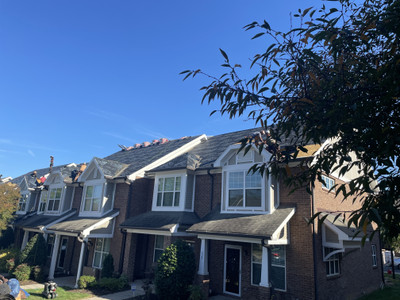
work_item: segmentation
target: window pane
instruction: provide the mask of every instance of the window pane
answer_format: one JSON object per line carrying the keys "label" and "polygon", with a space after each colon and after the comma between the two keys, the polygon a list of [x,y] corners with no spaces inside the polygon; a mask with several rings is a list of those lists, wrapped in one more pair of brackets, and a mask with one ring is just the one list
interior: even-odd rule
{"label": "window pane", "polygon": [[164,248],[164,236],[157,235],[156,237],[155,235],[155,248],[162,249]]}
{"label": "window pane", "polygon": [[56,199],[60,199],[61,198],[61,194],[62,190],[63,189],[60,188],[56,189]]}
{"label": "window pane", "polygon": [[253,244],[252,255],[252,261],[254,262],[261,263],[262,261],[262,246],[259,244]]}
{"label": "window pane", "polygon": [[98,238],[97,240],[96,238],[96,243],[95,250],[98,251],[102,251],[103,245],[103,240],[102,238]]}
{"label": "window pane", "polygon": [[243,190],[230,190],[229,193],[229,206],[243,206]]}
{"label": "window pane", "polygon": [[92,211],[99,211],[100,207],[100,198],[94,198],[93,200]]}
{"label": "window pane", "polygon": [[174,179],[176,178],[172,177],[168,177],[170,178],[165,178],[164,191],[174,191]]}
{"label": "window pane", "polygon": [[180,191],[181,183],[181,177],[176,177],[175,187],[175,191]]}
{"label": "window pane", "polygon": [[164,178],[159,178],[158,181],[158,186],[157,190],[159,191],[163,191],[163,186]]}
{"label": "window pane", "polygon": [[48,206],[48,210],[50,211],[53,210],[54,202],[54,200],[49,200]]}
{"label": "window pane", "polygon": [[271,266],[271,281],[274,287],[274,288],[278,289],[285,290],[285,268],[283,267],[279,267]]}
{"label": "window pane", "polygon": [[85,199],[84,209],[85,211],[89,211],[90,209],[91,200],[89,199]]}
{"label": "window pane", "polygon": [[247,174],[246,177],[246,188],[261,188],[261,182],[262,178],[260,174],[258,173],[254,173],[256,174]]}
{"label": "window pane", "polygon": [[50,193],[50,197],[51,199],[55,199],[55,195],[56,193],[55,189],[51,189]]}
{"label": "window pane", "polygon": [[160,250],[156,249],[154,253],[154,262],[157,262],[161,255],[162,255],[163,251],[164,250]]}
{"label": "window pane", "polygon": [[87,197],[91,198],[93,194],[93,186],[87,186],[86,191],[86,197]]}
{"label": "window pane", "polygon": [[272,265],[285,266],[285,254],[284,247],[280,246],[276,246],[271,248],[271,263]]}
{"label": "window pane", "polygon": [[175,197],[174,206],[179,206],[180,194],[180,192],[175,192]]}
{"label": "window pane", "polygon": [[157,206],[161,206],[162,197],[162,193],[158,193],[157,198]]}
{"label": "window pane", "polygon": [[101,266],[101,253],[97,252],[95,252],[94,255],[94,260],[93,264],[95,268],[96,267],[100,268]]}
{"label": "window pane", "polygon": [[57,211],[59,208],[60,200],[55,200],[54,203],[54,209],[53,210]]}
{"label": "window pane", "polygon": [[255,263],[252,264],[253,268],[252,270],[253,274],[252,279],[252,283],[256,285],[260,285],[259,284],[261,280],[261,264]]}
{"label": "window pane", "polygon": [[246,207],[261,207],[261,189],[246,189]]}
{"label": "window pane", "polygon": [[94,185],[93,194],[93,198],[101,198],[102,191],[102,187],[104,186],[100,185],[96,185],[95,187]]}
{"label": "window pane", "polygon": [[172,206],[173,200],[173,194],[175,193],[171,192],[165,192],[164,195],[164,201],[163,206]]}
{"label": "window pane", "polygon": [[229,175],[229,188],[243,188],[243,183],[244,173],[242,172],[230,172]]}
{"label": "window pane", "polygon": [[110,250],[110,239],[104,239],[104,244],[103,251],[108,253]]}

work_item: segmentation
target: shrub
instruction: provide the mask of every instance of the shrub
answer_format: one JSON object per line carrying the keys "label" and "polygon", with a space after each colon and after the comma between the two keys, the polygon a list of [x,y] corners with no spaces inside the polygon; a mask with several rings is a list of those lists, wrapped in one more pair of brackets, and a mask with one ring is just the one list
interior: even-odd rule
{"label": "shrub", "polygon": [[191,247],[185,242],[181,240],[178,240],[165,250],[158,261],[155,279],[156,292],[160,299],[170,300],[181,299],[187,299],[189,295],[188,287],[193,281],[196,269],[195,256]]}
{"label": "shrub", "polygon": [[22,252],[20,258],[21,263],[26,263],[32,265],[38,265],[43,266],[46,264],[47,258],[47,245],[45,240],[42,235],[43,234],[37,234],[31,238]]}
{"label": "shrub", "polygon": [[14,230],[10,227],[7,228],[7,229],[1,232],[0,237],[0,249],[8,248],[9,247],[13,244],[14,240]]}
{"label": "shrub", "polygon": [[190,293],[188,300],[204,300],[205,298],[202,288],[198,285],[190,285],[188,289]]}
{"label": "shrub", "polygon": [[29,279],[31,271],[31,267],[24,263],[17,266],[14,271],[13,274],[16,278],[17,280],[21,281],[25,281]]}
{"label": "shrub", "polygon": [[96,279],[94,276],[84,275],[79,278],[78,285],[80,289],[84,289],[88,288],[93,287],[97,284]]}
{"label": "shrub", "polygon": [[113,277],[114,268],[114,264],[113,257],[111,254],[107,254],[105,258],[104,258],[102,271],[101,272],[101,278],[109,278]]}
{"label": "shrub", "polygon": [[11,258],[7,260],[6,263],[6,269],[8,273],[12,273],[12,272],[15,268],[15,258]]}
{"label": "shrub", "polygon": [[[9,270],[7,267],[7,261],[11,259],[15,262],[15,261],[19,256],[20,253],[18,249],[14,248],[8,248],[10,249],[5,249],[0,251],[0,272],[9,272]],[[14,267],[13,265],[12,270]]]}
{"label": "shrub", "polygon": [[112,291],[112,292],[121,290],[126,288],[129,287],[128,281],[126,277],[124,276],[119,277],[121,278],[104,278],[100,279],[98,286],[101,288],[103,288]]}
{"label": "shrub", "polygon": [[44,270],[44,268],[38,265],[31,267],[31,279],[32,279],[38,282],[44,282],[47,276],[47,275]]}

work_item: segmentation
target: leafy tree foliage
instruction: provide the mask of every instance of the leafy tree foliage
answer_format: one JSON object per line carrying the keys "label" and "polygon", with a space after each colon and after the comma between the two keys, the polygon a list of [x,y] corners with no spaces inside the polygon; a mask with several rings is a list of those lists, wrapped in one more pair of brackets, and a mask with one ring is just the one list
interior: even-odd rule
{"label": "leafy tree foliage", "polygon": [[13,218],[13,214],[17,210],[18,200],[20,198],[20,194],[18,186],[14,184],[10,183],[0,184],[0,235],[2,234],[1,230],[2,231],[6,229],[9,223]]}
{"label": "leafy tree foliage", "polygon": [[46,264],[47,256],[47,247],[46,242],[42,234],[37,234],[31,238],[22,252],[20,256],[20,259],[21,263],[25,263],[32,266],[38,265],[39,266],[43,266]]}
{"label": "leafy tree foliage", "polygon": [[[182,72],[186,78],[201,74],[211,77],[211,83],[203,87],[204,93],[203,101],[211,102],[215,100],[221,103],[220,114],[227,114],[232,118],[246,114],[255,120],[257,125],[268,127],[273,123],[272,134],[275,138],[295,133],[299,139],[293,141],[293,148],[278,150],[269,162],[253,169],[277,172],[285,169],[293,188],[310,181],[321,180],[321,174],[336,171],[341,175],[355,170],[356,174],[347,185],[339,184],[335,186],[336,194],[361,201],[362,207],[354,212],[340,212],[350,217],[350,221],[366,232],[367,223],[374,222],[378,224],[385,238],[390,241],[400,233],[400,172],[400,127],[400,0],[367,0],[359,5],[351,1],[341,0],[329,2],[329,8],[324,5],[319,9],[307,8],[294,15],[296,25],[287,32],[276,31],[265,21],[261,23],[255,22],[245,26],[245,30],[257,30],[253,38],[266,37],[270,43],[266,50],[254,56],[250,66],[258,70],[255,76],[246,80],[239,76],[241,65],[232,63],[226,53],[221,50],[227,72],[219,77],[213,77],[199,70]],[[303,146],[308,143],[322,144],[331,138],[331,143],[305,168],[295,175],[291,174],[290,168],[276,168],[277,164],[286,164],[296,157],[300,151],[307,151]],[[255,140],[256,144],[261,148],[266,146],[265,141]]]}
{"label": "leafy tree foliage", "polygon": [[8,228],[0,233],[0,249],[4,249],[10,247],[14,242],[15,235],[14,234],[14,230],[10,227],[8,227]]}
{"label": "leafy tree foliage", "polygon": [[114,267],[114,263],[113,256],[110,254],[109,254],[105,256],[103,263],[103,267],[101,273],[101,277],[104,278],[109,278],[113,277]]}
{"label": "leafy tree foliage", "polygon": [[181,299],[188,299],[189,293],[189,287],[193,282],[196,269],[195,257],[192,248],[185,242],[181,240],[178,240],[166,249],[158,260],[158,264],[155,279],[156,292],[160,299],[170,300]]}

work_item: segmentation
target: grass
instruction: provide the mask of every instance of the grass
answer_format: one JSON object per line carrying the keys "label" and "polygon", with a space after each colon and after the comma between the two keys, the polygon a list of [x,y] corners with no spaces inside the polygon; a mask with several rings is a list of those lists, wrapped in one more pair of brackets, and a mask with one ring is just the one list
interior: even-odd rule
{"label": "grass", "polygon": [[[82,299],[89,298],[94,296],[90,291],[77,289],[71,289],[63,287],[58,287],[57,290],[58,297],[55,299],[63,299],[67,300]],[[30,295],[29,300],[43,299],[47,299],[42,295],[43,289],[28,289],[27,291]]]}
{"label": "grass", "polygon": [[359,300],[398,300],[400,297],[400,278],[398,274],[394,280],[391,275],[389,275],[385,274],[385,279],[386,285],[382,290],[378,290],[371,293],[358,299]]}

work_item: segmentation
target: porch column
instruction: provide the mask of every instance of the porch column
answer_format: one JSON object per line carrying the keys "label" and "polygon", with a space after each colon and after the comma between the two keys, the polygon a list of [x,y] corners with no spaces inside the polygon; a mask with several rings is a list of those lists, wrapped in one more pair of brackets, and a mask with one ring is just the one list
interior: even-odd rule
{"label": "porch column", "polygon": [[201,239],[200,257],[199,261],[199,265],[198,274],[201,275],[207,275],[209,274],[208,269],[208,240],[204,239]]}
{"label": "porch column", "polygon": [[49,279],[54,279],[54,275],[57,259],[58,254],[59,250],[60,240],[60,235],[58,234],[56,234],[53,248],[53,252],[51,258],[51,262],[49,272]]}
{"label": "porch column", "polygon": [[80,255],[78,265],[77,274],[76,279],[75,288],[78,288],[78,282],[82,272],[82,268],[84,255],[86,246],[87,238],[82,241]]}
{"label": "porch column", "polygon": [[267,287],[269,287],[269,272],[268,268],[269,268],[268,264],[269,260],[268,255],[269,250],[267,247],[263,246],[262,247],[262,258],[261,275],[260,286]]}
{"label": "porch column", "polygon": [[22,249],[23,251],[26,246],[28,242],[29,235],[29,231],[24,230],[24,234],[22,243],[21,247],[21,251]]}

